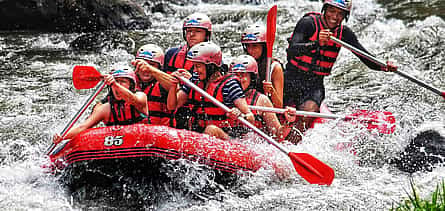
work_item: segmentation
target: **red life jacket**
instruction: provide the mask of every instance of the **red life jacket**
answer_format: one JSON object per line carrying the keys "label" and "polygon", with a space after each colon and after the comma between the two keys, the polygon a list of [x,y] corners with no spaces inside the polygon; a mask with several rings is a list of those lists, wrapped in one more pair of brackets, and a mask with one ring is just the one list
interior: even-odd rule
{"label": "red life jacket", "polygon": [[108,97],[108,102],[110,103],[111,113],[109,120],[106,123],[107,126],[118,125],[128,125],[138,123],[148,123],[148,119],[147,119],[146,115],[140,112],[132,105],[124,101],[119,101],[115,100],[110,97]]}
{"label": "red life jacket", "polygon": [[173,127],[175,126],[175,122],[173,116],[173,111],[168,110],[166,102],[167,102],[167,96],[161,96],[161,86],[159,82],[154,82],[149,85],[145,88],[144,92],[147,96],[147,100],[149,112],[149,120],[150,124],[163,125]]}
{"label": "red life jacket", "polygon": [[[187,55],[189,48],[188,50],[187,44],[177,49],[177,50],[170,58],[167,64],[163,64],[165,65],[165,71],[169,74],[178,69],[185,69],[192,73],[193,66],[193,62],[189,60],[187,60]],[[191,105],[190,106],[190,101],[188,101],[181,107],[184,107],[190,109]],[[175,126],[176,124],[176,120],[174,120],[175,122]]]}
{"label": "red life jacket", "polygon": [[[193,64],[192,62],[186,59],[188,50],[187,45],[183,45],[183,46],[179,48],[177,52],[172,56],[168,62],[168,66],[171,67],[173,67],[177,69],[185,69],[191,71]],[[170,74],[172,72],[167,71],[167,73],[169,73]]]}
{"label": "red life jacket", "polygon": [[[321,76],[325,76],[330,75],[333,66],[336,60],[341,47],[341,46],[334,43],[334,42],[330,40],[327,44],[302,55],[296,56],[289,61],[292,65],[301,70],[307,72],[311,72]],[[323,24],[321,19],[323,15],[320,13],[309,13],[304,16],[309,16],[313,18],[314,22],[316,28],[314,33],[309,40],[311,41],[315,41],[319,40],[319,32],[326,28]],[[333,36],[334,36],[341,40],[343,31],[343,25],[339,25],[335,30]]]}
{"label": "red life jacket", "polygon": [[[195,115],[193,122],[197,123],[199,127],[205,128],[207,126],[212,124],[221,128],[231,127],[234,126],[235,121],[227,117],[225,111],[212,103],[212,102],[197,92],[193,90],[190,93],[189,98],[192,102],[193,108],[192,113],[196,114]],[[232,79],[238,78],[232,74],[221,76],[221,77],[209,84],[205,91],[208,93],[220,102],[224,102],[222,93],[222,89],[226,84],[226,83]],[[198,82],[197,86],[204,89],[204,82]]]}

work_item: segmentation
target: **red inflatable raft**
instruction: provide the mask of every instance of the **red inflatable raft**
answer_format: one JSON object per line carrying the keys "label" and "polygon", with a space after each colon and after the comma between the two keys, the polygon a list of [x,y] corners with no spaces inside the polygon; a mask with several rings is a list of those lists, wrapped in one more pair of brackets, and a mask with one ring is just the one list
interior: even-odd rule
{"label": "red inflatable raft", "polygon": [[[270,156],[253,149],[251,145],[238,141],[225,141],[204,134],[162,126],[142,124],[137,124],[125,126],[115,126],[95,128],[84,131],[71,140],[62,141],[50,154],[50,159],[54,167],[58,170],[62,170],[75,164],[84,163],[88,164],[92,161],[103,160],[133,159],[140,158],[148,159],[153,158],[159,158],[162,160],[170,160],[185,159],[199,162],[219,171],[226,172],[232,174],[242,171],[249,171],[254,172],[266,165],[273,165],[278,175],[288,170],[275,168],[283,165],[271,163],[270,159],[265,159]],[[322,123],[324,119],[317,119],[315,123]],[[326,107],[323,107],[324,112],[329,112]]]}
{"label": "red inflatable raft", "polygon": [[62,169],[74,163],[82,161],[106,159],[115,159],[145,157],[155,157],[170,160],[176,160],[182,158],[208,165],[213,168],[224,172],[235,173],[240,170],[245,171],[256,171],[261,167],[263,162],[258,154],[247,145],[236,141],[225,141],[206,135],[190,131],[176,129],[164,126],[141,124],[124,126],[113,126],[90,129],[83,132],[70,141],[61,143],[50,155],[51,160],[57,168]]}

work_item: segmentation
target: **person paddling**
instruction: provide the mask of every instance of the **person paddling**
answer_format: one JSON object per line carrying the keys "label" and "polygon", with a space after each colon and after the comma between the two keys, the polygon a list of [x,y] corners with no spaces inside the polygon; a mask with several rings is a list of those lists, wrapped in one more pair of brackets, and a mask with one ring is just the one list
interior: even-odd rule
{"label": "person paddling", "polygon": [[[325,97],[324,77],[330,75],[334,64],[336,60],[341,47],[329,39],[331,35],[350,44],[355,47],[366,52],[365,48],[361,45],[353,31],[348,27],[342,24],[343,20],[348,20],[352,5],[352,0],[324,0],[321,13],[312,12],[305,15],[298,22],[289,40],[289,46],[287,50],[287,58],[288,62],[284,74],[285,78],[284,95],[284,105],[295,107],[300,110],[315,112],[319,112],[321,103]],[[362,62],[370,68],[375,70],[388,71],[397,71],[397,67],[391,62],[387,61],[387,66],[383,67],[356,54]],[[297,127],[301,132],[312,124],[313,118],[303,118],[301,122]]]}
{"label": "person paddling", "polygon": [[[188,50],[199,43],[206,41],[210,41],[211,36],[212,32],[212,24],[210,18],[206,15],[202,13],[193,13],[185,18],[183,22],[182,32],[183,38],[187,43],[177,48],[171,48],[166,52],[165,56],[164,69],[167,73],[171,73],[176,71],[179,69],[185,69],[192,73],[193,66],[192,62],[186,59]],[[178,108],[175,113],[175,117],[177,124],[176,128],[183,129],[190,129],[190,125],[188,125],[189,120],[191,116],[191,111],[189,107],[189,103],[185,103],[182,107]]]}
{"label": "person paddling", "polygon": [[138,123],[146,123],[148,114],[147,101],[146,95],[143,92],[137,91],[136,84],[136,75],[130,67],[120,67],[114,68],[110,74],[104,74],[103,77],[104,82],[109,86],[109,94],[106,103],[97,105],[93,110],[92,114],[83,122],[76,126],[70,129],[64,137],[62,137],[58,134],[54,135],[53,142],[57,144],[64,139],[71,139],[81,132],[96,125],[101,122],[104,122],[106,126],[117,125],[126,125]]}
{"label": "person paddling", "polygon": [[259,80],[256,82],[258,91],[267,94],[271,99],[274,106],[279,108],[283,107],[283,85],[284,87],[283,69],[281,64],[278,59],[273,59],[271,65],[270,77],[271,81],[270,82],[266,81],[267,55],[267,46],[266,44],[267,38],[265,26],[257,24],[255,24],[248,27],[242,34],[241,38],[241,42],[243,46],[244,51],[251,56],[255,58],[258,65],[259,73]]}
{"label": "person paddling", "polygon": [[254,122],[254,116],[248,107],[242,87],[238,78],[232,74],[223,75],[221,71],[222,61],[222,53],[220,47],[211,42],[203,42],[192,47],[187,55],[187,59],[193,62],[195,75],[193,77],[187,70],[177,71],[171,74],[174,76],[187,78],[219,101],[224,103],[227,107],[232,108],[231,112],[227,113],[221,108],[213,104],[212,101],[202,96],[196,91],[185,85],[181,86],[174,100],[178,107],[182,106],[186,101],[190,99],[192,103],[192,113],[195,114],[192,119],[193,131],[203,132],[223,139],[229,139],[231,133],[231,129],[235,124],[236,120],[239,115],[243,114],[246,119],[252,123]]}
{"label": "person paddling", "polygon": [[[247,105],[269,107],[273,107],[271,100],[266,96],[258,91],[257,90],[257,80],[259,80],[257,63],[255,59],[251,56],[247,55],[240,55],[233,60],[230,65],[229,73],[235,74],[240,78],[241,84],[246,96]],[[275,113],[267,112],[253,111],[255,118],[255,126],[261,129],[267,129],[269,133],[274,135],[278,140],[282,140],[290,131],[292,126],[296,119],[296,108],[286,107],[286,111],[284,114],[286,121],[285,125],[281,125]]]}
{"label": "person paddling", "polygon": [[[158,82],[152,73],[145,68],[139,68],[135,70],[138,77],[138,82],[139,88],[147,95],[149,114],[150,112],[149,121],[150,124],[170,126],[171,127],[175,127],[175,121],[173,115],[174,107],[169,108],[167,104],[168,91],[172,85],[167,85],[166,87],[162,86],[160,82]],[[149,64],[155,68],[161,70],[164,63],[164,54],[162,48],[156,45],[152,44],[147,44],[140,47],[136,53],[135,58],[145,60]]]}

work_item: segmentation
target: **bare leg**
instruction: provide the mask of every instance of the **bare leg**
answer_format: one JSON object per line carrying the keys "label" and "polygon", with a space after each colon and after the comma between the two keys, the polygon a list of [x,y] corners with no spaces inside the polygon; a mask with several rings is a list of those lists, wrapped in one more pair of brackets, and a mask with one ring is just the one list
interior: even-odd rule
{"label": "bare leg", "polygon": [[[311,112],[320,112],[320,110],[319,106],[315,102],[311,100],[308,100],[298,107],[298,110],[306,111]],[[310,117],[303,117],[301,118],[302,126],[304,126],[300,128],[305,129],[302,131],[304,131],[309,127],[310,127],[315,119],[316,118]]]}
{"label": "bare leg", "polygon": [[204,133],[224,140],[228,140],[230,138],[228,134],[226,133],[220,128],[214,125],[209,125],[205,128]]}

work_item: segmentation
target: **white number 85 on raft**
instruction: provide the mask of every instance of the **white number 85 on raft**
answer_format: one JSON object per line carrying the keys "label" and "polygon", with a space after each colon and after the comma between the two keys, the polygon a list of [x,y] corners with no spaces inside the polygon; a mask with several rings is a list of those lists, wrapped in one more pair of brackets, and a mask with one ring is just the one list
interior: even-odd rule
{"label": "white number 85 on raft", "polygon": [[104,146],[119,146],[123,144],[123,138],[124,136],[122,135],[120,136],[109,136],[105,137],[104,142]]}

